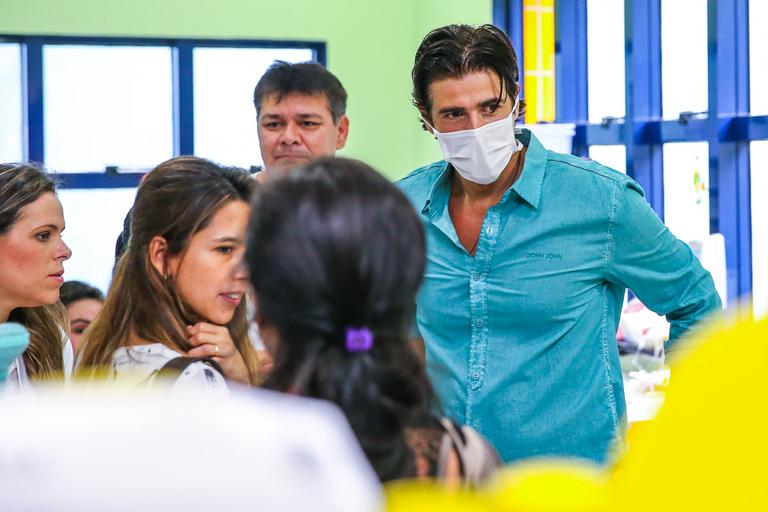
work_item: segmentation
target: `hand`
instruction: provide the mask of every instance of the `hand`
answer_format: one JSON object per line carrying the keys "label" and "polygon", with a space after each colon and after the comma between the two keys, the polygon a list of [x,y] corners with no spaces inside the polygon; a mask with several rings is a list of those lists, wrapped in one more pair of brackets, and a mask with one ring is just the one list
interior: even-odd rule
{"label": "hand", "polygon": [[189,343],[195,347],[188,351],[188,356],[210,358],[217,362],[221,367],[226,379],[250,385],[251,384],[250,373],[242,356],[235,346],[227,327],[212,324],[204,322],[200,322],[187,328]]}
{"label": "hand", "polygon": [[261,380],[270,373],[274,365],[271,356],[267,350],[256,350],[257,357],[259,364],[259,373]]}

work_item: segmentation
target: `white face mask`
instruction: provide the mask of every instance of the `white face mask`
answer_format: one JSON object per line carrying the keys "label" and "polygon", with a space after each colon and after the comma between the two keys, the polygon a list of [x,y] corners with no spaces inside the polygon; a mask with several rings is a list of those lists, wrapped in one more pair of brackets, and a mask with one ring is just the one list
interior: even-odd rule
{"label": "white face mask", "polygon": [[444,159],[454,167],[460,175],[469,181],[483,185],[492,183],[496,181],[514,154],[522,148],[522,144],[517,141],[514,133],[515,117],[518,101],[516,100],[511,113],[506,118],[489,123],[479,128],[442,133],[427,123],[433,131],[438,140]]}

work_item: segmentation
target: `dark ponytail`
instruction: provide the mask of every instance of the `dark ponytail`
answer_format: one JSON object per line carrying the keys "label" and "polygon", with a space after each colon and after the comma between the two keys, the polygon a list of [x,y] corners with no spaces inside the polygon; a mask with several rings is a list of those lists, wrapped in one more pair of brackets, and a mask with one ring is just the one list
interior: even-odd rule
{"label": "dark ponytail", "polygon": [[[256,194],[251,214],[247,258],[250,275],[258,301],[259,316],[280,334],[273,369],[264,385],[268,388],[332,401],[342,409],[379,477],[384,481],[416,475],[414,458],[408,445],[407,430],[427,422],[435,400],[424,369],[408,340],[409,324],[425,264],[425,244],[422,223],[405,197],[389,182],[364,163],[343,159],[322,159],[268,184]],[[361,329],[371,333],[374,342],[370,350],[349,351],[345,340],[349,329]]]}

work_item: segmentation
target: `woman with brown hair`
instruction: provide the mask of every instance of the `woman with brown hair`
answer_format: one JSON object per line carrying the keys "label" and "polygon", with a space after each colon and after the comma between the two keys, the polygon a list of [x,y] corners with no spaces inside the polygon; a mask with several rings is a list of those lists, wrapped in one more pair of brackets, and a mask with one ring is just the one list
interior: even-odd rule
{"label": "woman with brown hair", "polygon": [[192,157],[179,157],[164,162],[148,173],[139,188],[133,208],[130,237],[126,249],[117,262],[112,283],[102,310],[86,334],[78,363],[81,368],[106,368],[116,380],[131,383],[151,382],[160,371],[173,367],[180,372],[174,386],[198,385],[209,388],[226,389],[225,379],[251,385],[257,369],[256,356],[248,338],[244,296],[247,289],[247,275],[243,265],[248,207],[254,181],[241,169],[222,167],[203,159]]}
{"label": "woman with brown hair", "polygon": [[30,332],[30,345],[23,355],[10,364],[8,381],[12,387],[25,388],[30,380],[40,380],[70,374],[72,366],[72,348],[65,335],[66,327],[65,312],[59,301],[59,288],[63,281],[63,262],[71,256],[71,252],[60,236],[64,228],[62,206],[55,194],[55,183],[51,176],[31,164],[0,164],[0,322],[18,322]]}

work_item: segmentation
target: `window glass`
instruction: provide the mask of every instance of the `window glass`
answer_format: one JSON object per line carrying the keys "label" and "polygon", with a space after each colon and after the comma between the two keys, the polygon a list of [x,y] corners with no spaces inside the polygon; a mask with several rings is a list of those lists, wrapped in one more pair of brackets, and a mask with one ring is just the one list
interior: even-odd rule
{"label": "window glass", "polygon": [[136,192],[136,188],[119,188],[115,189],[62,189],[57,192],[63,207],[66,229],[63,236],[72,251],[72,257],[65,264],[65,279],[86,281],[106,292],[110,282],[114,261],[115,246],[118,235],[122,232],[124,219],[134,202]]}
{"label": "window glass", "polygon": [[685,242],[705,239],[709,234],[709,175],[708,142],[693,142],[691,143],[674,143],[664,144],[663,149],[664,183],[664,221],[673,234]]}
{"label": "window glass", "polygon": [[751,215],[752,233],[753,301],[755,316],[764,317],[768,315],[768,201],[765,200],[768,193],[768,141],[757,141],[751,143]]}
{"label": "window glass", "polygon": [[0,43],[0,109],[2,113],[0,117],[0,162],[18,162],[24,160],[22,143],[23,135],[21,61],[21,45],[12,43]]}
{"label": "window glass", "polygon": [[593,145],[589,147],[589,158],[600,163],[601,164],[626,174],[626,147],[623,145]]}
{"label": "window glass", "polygon": [[768,31],[766,27],[768,23],[768,3],[764,0],[750,0],[749,5],[749,53],[750,65],[749,69],[750,81],[750,109],[752,114],[759,115],[768,115],[768,68],[766,64],[768,60]]}
{"label": "window glass", "polygon": [[273,61],[280,60],[291,62],[301,62],[315,59],[312,49],[207,48],[195,48],[194,53],[194,151],[196,155],[229,165],[235,165],[246,168],[262,164],[258,143],[256,116],[253,100],[253,94],[256,83]]}
{"label": "window glass", "polygon": [[525,122],[531,124],[555,121],[556,108],[555,87],[555,12],[554,0],[523,0],[522,5],[523,37],[523,73],[524,85],[523,89],[526,102]]}
{"label": "window glass", "polygon": [[707,16],[707,0],[662,0],[661,5],[662,82],[662,109],[664,119],[677,119],[680,113],[685,111],[696,112],[706,111],[708,107]]}
{"label": "window glass", "polygon": [[587,0],[587,47],[588,69],[588,98],[589,122],[598,123],[605,117],[623,117],[625,113],[625,63],[624,34],[624,0]]}
{"label": "window glass", "polygon": [[171,49],[166,47],[49,45],[44,47],[45,143],[46,166],[60,172],[103,171],[106,166],[117,166],[122,170],[146,170],[173,156],[173,118]]}

